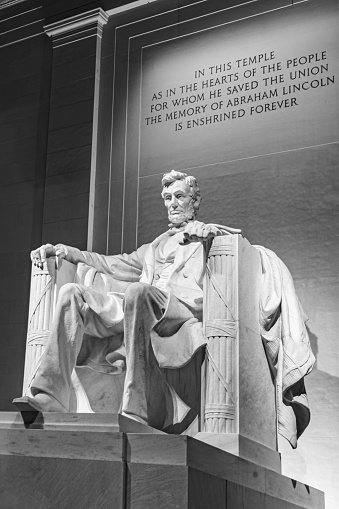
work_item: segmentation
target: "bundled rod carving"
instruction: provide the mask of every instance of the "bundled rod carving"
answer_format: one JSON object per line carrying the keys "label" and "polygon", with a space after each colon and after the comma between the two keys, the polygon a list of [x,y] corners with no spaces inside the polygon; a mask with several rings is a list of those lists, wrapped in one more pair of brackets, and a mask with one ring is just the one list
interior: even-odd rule
{"label": "bundled rod carving", "polygon": [[236,330],[236,296],[235,292],[236,284],[235,246],[236,236],[216,237],[208,253],[206,277],[204,287],[204,332],[207,338],[206,357],[206,372],[204,422],[204,431],[214,433],[231,433],[236,431],[235,410],[235,396],[234,363]]}
{"label": "bundled rod carving", "polygon": [[55,277],[56,270],[55,265],[55,258],[50,258],[44,264],[43,270],[33,265],[32,269],[29,311],[25,365],[23,392],[24,395],[29,393],[33,381],[40,366],[41,358],[43,354],[49,331],[52,319],[54,295]]}

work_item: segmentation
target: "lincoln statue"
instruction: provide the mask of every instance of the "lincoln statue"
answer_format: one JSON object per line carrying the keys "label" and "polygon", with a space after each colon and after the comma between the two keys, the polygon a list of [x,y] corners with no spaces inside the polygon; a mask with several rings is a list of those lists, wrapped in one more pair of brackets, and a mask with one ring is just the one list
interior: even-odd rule
{"label": "lincoln statue", "polygon": [[[143,245],[131,254],[107,256],[85,251],[60,244],[56,245],[47,244],[33,251],[31,257],[34,264],[40,267],[47,257],[55,256],[75,264],[83,263],[110,277],[117,285],[114,291],[102,293],[81,284],[69,283],[62,287],[59,294],[53,323],[39,371],[31,387],[31,395],[13,400],[20,411],[68,412],[70,408],[71,376],[82,344],[84,332],[100,339],[119,335],[124,342],[126,353],[126,372],[121,409],[123,415],[149,425],[148,402],[152,380],[158,359],[162,354],[162,338],[168,340],[180,333],[180,348],[166,349],[167,364],[175,368],[187,362],[204,342],[202,331],[203,278],[205,269],[204,244],[215,236],[241,232],[234,229],[211,224],[205,224],[196,220],[201,198],[196,179],[181,172],[173,170],[162,177],[162,197],[168,213],[169,229],[150,244]],[[166,397],[171,398],[171,388],[164,382]]]}

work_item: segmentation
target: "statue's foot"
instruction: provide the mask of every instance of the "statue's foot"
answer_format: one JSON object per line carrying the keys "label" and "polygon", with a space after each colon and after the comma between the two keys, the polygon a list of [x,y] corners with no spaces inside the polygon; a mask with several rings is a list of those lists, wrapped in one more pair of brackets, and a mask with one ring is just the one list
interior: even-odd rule
{"label": "statue's foot", "polygon": [[64,413],[68,412],[65,407],[58,402],[55,398],[50,395],[46,393],[37,393],[34,397],[24,396],[23,397],[14,399],[13,402],[16,406],[20,412],[60,412]]}

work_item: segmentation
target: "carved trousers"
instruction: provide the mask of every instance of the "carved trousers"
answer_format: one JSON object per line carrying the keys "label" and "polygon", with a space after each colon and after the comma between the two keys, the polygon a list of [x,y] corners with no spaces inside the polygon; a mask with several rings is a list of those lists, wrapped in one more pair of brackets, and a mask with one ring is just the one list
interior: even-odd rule
{"label": "carved trousers", "polygon": [[151,331],[153,327],[159,336],[167,337],[176,333],[184,322],[193,317],[192,311],[172,295],[170,299],[167,293],[151,285],[143,283],[132,283],[127,289],[124,297],[123,312],[114,299],[79,284],[70,283],[63,286],[60,290],[53,323],[40,368],[31,388],[33,396],[39,392],[46,392],[56,398],[68,410],[71,391],[71,375],[80,350],[84,333],[103,338],[113,336],[123,331],[126,350],[126,374],[122,405],[122,412],[137,415],[149,423],[149,416],[156,413],[156,406],[169,398],[167,385],[160,373],[151,346]]}

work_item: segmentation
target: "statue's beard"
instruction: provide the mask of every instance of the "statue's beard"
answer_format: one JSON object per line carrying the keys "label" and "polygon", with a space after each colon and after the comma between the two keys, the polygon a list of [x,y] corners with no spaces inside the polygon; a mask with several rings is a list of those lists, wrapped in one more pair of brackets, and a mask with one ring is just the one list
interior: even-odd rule
{"label": "statue's beard", "polygon": [[189,204],[186,209],[180,208],[182,207],[178,207],[175,209],[169,209],[168,214],[168,218],[171,224],[176,227],[180,227],[183,223],[194,220],[195,216],[195,212],[193,204],[193,199]]}

